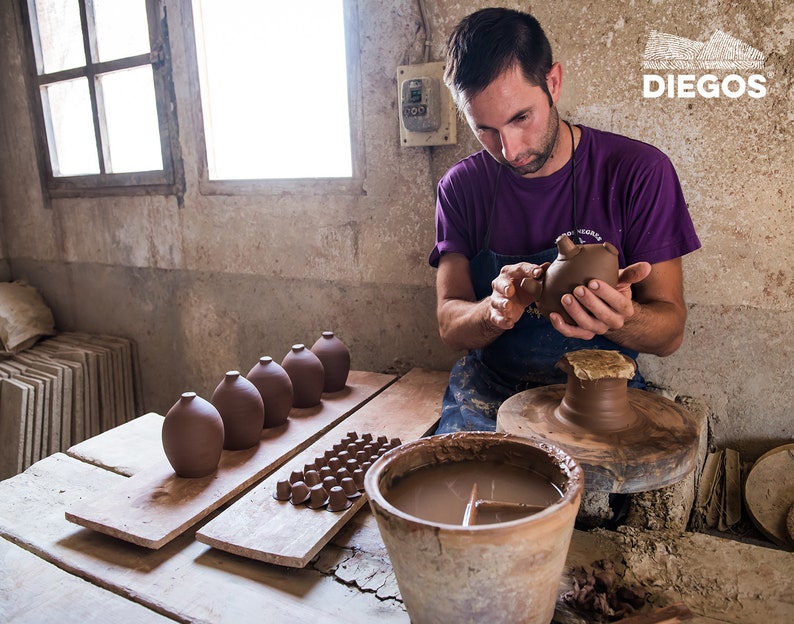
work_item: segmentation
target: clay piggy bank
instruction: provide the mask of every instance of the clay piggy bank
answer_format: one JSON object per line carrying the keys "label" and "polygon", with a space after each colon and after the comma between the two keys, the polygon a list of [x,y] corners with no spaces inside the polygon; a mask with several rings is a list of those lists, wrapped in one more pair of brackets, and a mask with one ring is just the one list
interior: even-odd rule
{"label": "clay piggy bank", "polygon": [[575,287],[586,284],[593,279],[599,279],[614,287],[617,283],[619,266],[618,261],[618,250],[610,243],[606,242],[599,244],[576,244],[566,235],[562,235],[557,240],[558,255],[540,280],[526,278],[522,280],[520,287],[536,297],[536,304],[542,315],[548,318],[551,312],[559,312],[567,323],[573,324],[573,321],[565,311],[561,303],[562,296],[573,291]]}

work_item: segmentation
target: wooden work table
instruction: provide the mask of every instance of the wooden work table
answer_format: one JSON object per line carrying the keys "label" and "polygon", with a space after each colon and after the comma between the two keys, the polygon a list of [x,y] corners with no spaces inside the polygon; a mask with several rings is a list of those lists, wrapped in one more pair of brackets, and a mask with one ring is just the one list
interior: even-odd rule
{"label": "wooden work table", "polygon": [[[208,514],[192,520],[157,547],[147,547],[70,522],[66,514],[119,489],[163,459],[160,432],[163,416],[150,413],[38,462],[23,473],[0,483],[0,622],[133,622],[253,622],[370,623],[409,622],[378,530],[366,504],[317,539],[321,546],[305,566],[282,565],[245,556],[247,550],[219,549],[196,539],[201,533],[222,534],[228,529],[210,530],[239,509],[264,525],[269,518],[256,519],[257,488],[270,487],[271,481],[338,436],[353,422],[360,432],[370,423],[382,428],[387,422],[410,433],[402,441],[423,436],[436,422],[448,373],[415,369],[400,378],[372,373],[351,373],[354,386],[365,388],[366,399],[310,431],[253,483],[248,483]],[[587,566],[598,559],[611,559],[625,578],[644,587],[656,608],[683,601],[697,615],[693,622],[792,622],[792,554],[695,534],[671,536],[637,530],[615,531],[575,531],[568,564]],[[746,578],[724,577],[727,553],[744,561],[750,573]],[[263,505],[262,515],[277,513]]]}

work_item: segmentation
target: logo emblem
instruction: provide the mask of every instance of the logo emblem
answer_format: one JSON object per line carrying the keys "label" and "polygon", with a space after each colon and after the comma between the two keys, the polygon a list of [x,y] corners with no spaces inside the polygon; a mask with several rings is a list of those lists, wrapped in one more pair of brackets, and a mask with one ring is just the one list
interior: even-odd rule
{"label": "logo emblem", "polygon": [[[664,75],[649,73],[643,75],[643,97],[656,98],[666,94],[670,98],[693,98],[699,96],[706,98],[716,98],[722,96],[734,99],[746,95],[755,99],[766,96],[766,78],[761,74],[753,73],[746,77],[737,73],[763,70],[765,63],[765,56],[761,51],[718,29],[705,43],[675,35],[652,30],[648,38],[642,62],[643,69],[648,70],[675,72]],[[720,77],[716,73],[733,72]],[[682,72],[711,72],[699,74]]]}
{"label": "logo emblem", "polygon": [[703,43],[682,37],[652,30],[647,41],[642,65],[644,69],[661,70],[682,70],[715,69],[745,71],[763,69],[765,62],[765,56],[762,52],[720,30],[716,31],[707,42]]}

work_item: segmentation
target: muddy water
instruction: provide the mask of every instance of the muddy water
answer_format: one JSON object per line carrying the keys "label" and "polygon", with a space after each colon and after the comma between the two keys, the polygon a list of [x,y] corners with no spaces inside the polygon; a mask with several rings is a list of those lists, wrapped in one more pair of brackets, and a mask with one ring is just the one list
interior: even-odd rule
{"label": "muddy water", "polygon": [[[562,496],[561,491],[546,478],[530,470],[502,462],[473,460],[439,464],[421,467],[405,475],[384,494],[385,498],[399,510],[427,521],[450,524],[462,524],[473,486],[476,482],[479,499],[511,503],[521,503],[545,507],[558,501]],[[507,521],[526,516],[528,512],[524,510],[489,509],[487,504],[477,510],[476,524],[481,525]]]}

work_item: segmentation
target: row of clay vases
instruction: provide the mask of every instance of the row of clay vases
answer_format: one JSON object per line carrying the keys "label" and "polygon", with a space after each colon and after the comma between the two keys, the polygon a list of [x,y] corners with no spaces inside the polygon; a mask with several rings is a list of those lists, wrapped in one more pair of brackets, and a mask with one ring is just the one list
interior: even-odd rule
{"label": "row of clay vases", "polygon": [[321,403],[321,393],[338,391],[344,388],[350,368],[350,356],[346,346],[331,332],[323,332],[311,350],[300,344],[295,344],[279,366],[270,356],[262,357],[245,378],[237,371],[229,371],[213,392],[211,401],[206,401],[192,392],[185,392],[166,415],[161,433],[165,454],[178,476],[194,478],[206,476],[216,469],[223,449],[236,450],[251,448],[259,443],[262,429],[280,426],[287,421],[291,407],[311,407]]}

